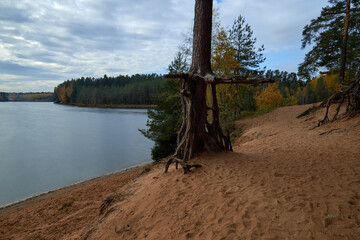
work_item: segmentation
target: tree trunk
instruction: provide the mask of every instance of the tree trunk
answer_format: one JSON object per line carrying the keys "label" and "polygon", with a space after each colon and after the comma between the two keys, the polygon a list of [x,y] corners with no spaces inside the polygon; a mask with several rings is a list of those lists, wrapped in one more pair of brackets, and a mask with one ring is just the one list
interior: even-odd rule
{"label": "tree trunk", "polygon": [[[178,135],[178,146],[176,151],[172,158],[170,158],[166,165],[165,172],[173,161],[182,165],[185,173],[193,166],[185,163],[187,160],[191,159],[194,153],[201,152],[205,150],[213,150],[213,144],[209,144],[210,140],[207,128],[207,116],[206,93],[207,84],[201,76],[212,74],[210,61],[211,55],[212,12],[213,0],[195,0],[195,12],[193,34],[193,45],[192,64],[189,73],[182,78],[182,87],[181,92],[182,96],[183,116],[183,122]],[[193,77],[196,75],[200,77]]]}
{"label": "tree trunk", "polygon": [[[213,0],[195,0],[195,13],[193,35],[193,45],[192,64],[188,73],[173,74],[165,75],[168,78],[181,78],[181,88],[183,115],[183,122],[178,134],[178,145],[174,155],[170,157],[165,166],[165,174],[171,163],[181,164],[185,174],[191,167],[202,167],[196,164],[191,165],[186,163],[187,160],[191,159],[194,153],[199,153],[205,150],[209,151],[226,150],[232,150],[229,133],[225,136],[221,129],[219,119],[219,110],[217,102],[216,89],[216,84],[221,83],[235,83],[254,84],[272,81],[257,78],[249,79],[243,76],[223,77],[217,77],[213,75],[210,62],[211,54],[212,13],[212,8]],[[207,106],[206,101],[207,88],[208,84],[211,88],[211,106]],[[207,121],[207,114],[208,110],[212,111],[213,118],[211,122]]]}
{"label": "tree trunk", "polygon": [[350,14],[350,0],[347,0],[346,14],[345,19],[344,29],[342,45],[342,51],[340,67],[339,79],[340,83],[344,83],[346,65],[347,47],[348,37],[348,33]]}
{"label": "tree trunk", "polygon": [[[185,160],[187,160],[191,158],[194,152],[202,152],[206,146],[207,133],[206,130],[207,115],[206,96],[206,87],[207,85],[203,79],[197,78],[186,78],[184,81],[183,91],[184,119],[187,122],[186,127],[181,133],[180,131],[181,138],[185,138],[186,144],[182,147],[185,149],[178,156]],[[210,62],[211,52],[212,11],[212,4],[213,0],[195,0],[195,13],[193,33],[193,46],[192,63],[189,74],[196,74],[204,77],[207,74],[212,74]]]}
{"label": "tree trunk", "polygon": [[189,73],[194,74],[198,74],[204,76],[207,74],[212,74],[210,62],[211,54],[211,44],[212,22],[212,12],[213,0],[195,0],[195,12],[193,34],[193,45],[192,64]]}

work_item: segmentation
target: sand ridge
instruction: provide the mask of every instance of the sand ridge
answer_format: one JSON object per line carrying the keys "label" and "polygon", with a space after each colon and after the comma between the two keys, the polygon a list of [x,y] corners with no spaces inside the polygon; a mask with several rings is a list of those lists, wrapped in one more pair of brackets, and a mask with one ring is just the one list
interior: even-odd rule
{"label": "sand ridge", "polygon": [[[82,216],[81,209],[77,211],[69,208],[67,218],[62,219],[58,226],[60,234],[55,234],[56,229],[43,225],[30,232],[18,222],[11,225],[9,219],[16,220],[16,215],[24,211],[34,211],[36,202],[25,207],[0,212],[0,239],[25,239],[30,236],[34,239],[220,239],[358,239],[360,230],[360,118],[344,119],[314,129],[318,120],[323,116],[321,111],[299,119],[295,118],[310,106],[294,106],[281,108],[264,115],[237,122],[237,126],[242,129],[242,134],[234,143],[234,152],[206,153],[197,156],[192,162],[202,164],[202,168],[196,169],[185,175],[172,165],[166,175],[162,174],[163,166],[159,165],[138,177],[141,169],[116,188],[109,188],[107,193],[99,191],[99,196],[88,205],[95,210],[86,221],[76,221]],[[107,196],[111,199],[100,215],[100,208]],[[97,192],[95,183],[87,192],[90,198],[91,190]],[[109,187],[112,181],[105,179],[101,183]],[[72,225],[77,230],[64,228],[64,224]],[[22,232],[19,226],[25,228]],[[37,219],[43,217],[38,214]],[[13,235],[4,231],[10,231]]]}

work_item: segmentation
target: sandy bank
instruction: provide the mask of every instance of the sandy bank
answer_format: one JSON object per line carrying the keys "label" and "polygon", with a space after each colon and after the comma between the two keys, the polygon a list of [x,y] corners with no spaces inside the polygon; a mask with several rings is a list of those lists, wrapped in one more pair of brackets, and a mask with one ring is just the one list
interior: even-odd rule
{"label": "sandy bank", "polygon": [[34,197],[8,207],[0,209],[0,239],[69,239],[65,236],[72,236],[73,240],[79,238],[86,229],[91,226],[93,219],[97,217],[102,203],[106,196],[114,192],[119,188],[134,181],[148,170],[148,165],[136,167],[116,173],[107,175],[59,189],[40,196]]}
{"label": "sandy bank", "polygon": [[[192,160],[204,166],[186,175],[172,166],[167,175],[162,175],[162,166],[157,166],[138,177],[142,169],[137,169],[107,178],[96,180],[77,188],[60,191],[20,205],[0,211],[0,239],[250,239],[358,239],[360,230],[360,118],[345,119],[313,129],[323,112],[315,113],[297,120],[296,116],[309,106],[282,107],[266,115],[240,121],[236,124],[243,130],[242,136],[235,141],[234,152],[205,153]],[[107,194],[111,196],[105,201]]]}

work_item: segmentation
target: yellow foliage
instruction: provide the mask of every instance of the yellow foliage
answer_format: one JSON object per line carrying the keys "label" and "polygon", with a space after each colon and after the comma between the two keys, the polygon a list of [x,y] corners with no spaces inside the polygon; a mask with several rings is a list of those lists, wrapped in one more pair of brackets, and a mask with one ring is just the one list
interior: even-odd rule
{"label": "yellow foliage", "polygon": [[282,102],[282,96],[279,89],[279,83],[277,82],[272,84],[271,84],[262,92],[255,97],[256,99],[256,105],[259,111],[260,110],[267,110],[275,108],[281,106]]}
{"label": "yellow foliage", "polygon": [[217,35],[215,44],[215,48],[213,53],[212,62],[212,69],[216,74],[221,75],[230,75],[234,73],[235,69],[241,68],[239,63],[236,59],[236,55],[235,50],[231,48],[230,42],[224,29],[221,29]]}
{"label": "yellow foliage", "polygon": [[66,91],[65,86],[57,86],[55,90],[58,96],[61,103],[67,103],[66,98]]}
{"label": "yellow foliage", "polygon": [[284,106],[288,106],[297,105],[298,103],[298,99],[294,96],[290,96],[286,98],[281,99],[283,100],[282,101],[281,105]]}
{"label": "yellow foliage", "polygon": [[235,84],[220,84],[222,85],[217,85],[216,87],[218,98],[218,104],[220,107],[221,108],[225,108],[233,110],[237,107],[237,103],[238,89],[237,89]]}
{"label": "yellow foliage", "polygon": [[50,97],[52,96],[52,93],[29,93],[31,94],[26,94],[22,96],[23,99],[28,100],[33,100],[33,99],[35,100],[43,98]]}
{"label": "yellow foliage", "polygon": [[327,85],[328,91],[329,96],[333,94],[335,92],[341,90],[341,86],[339,82],[338,74],[336,73],[331,73],[327,74],[322,76],[322,77],[324,81]]}
{"label": "yellow foliage", "polygon": [[317,84],[317,82],[318,78],[313,78],[310,82],[310,84],[313,88],[315,91]]}
{"label": "yellow foliage", "polygon": [[[218,75],[225,75],[229,76],[234,74],[235,70],[240,68],[240,64],[236,59],[236,55],[235,50],[231,48],[231,45],[226,32],[222,27],[217,33],[213,52],[211,61],[212,67],[213,72]],[[236,117],[236,115],[239,110],[239,94],[238,87],[233,84],[222,84],[216,86],[218,105],[220,109],[220,118]],[[212,99],[207,99],[207,103],[211,103]]]}

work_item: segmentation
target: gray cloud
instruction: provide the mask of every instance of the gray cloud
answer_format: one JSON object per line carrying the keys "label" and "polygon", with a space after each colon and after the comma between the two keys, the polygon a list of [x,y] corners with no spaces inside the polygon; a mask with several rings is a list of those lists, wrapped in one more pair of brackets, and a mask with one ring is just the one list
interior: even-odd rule
{"label": "gray cloud", "polygon": [[129,74],[156,71],[164,71],[171,60],[177,47],[182,41],[182,34],[191,23],[193,3],[188,0],[156,0],[152,1],[140,0],[135,1],[125,0],[121,1],[113,0],[94,1],[90,0],[80,1],[42,1],[23,0],[19,1],[1,1],[0,6],[0,54],[4,57],[0,65],[0,85],[0,91],[11,86],[19,88],[19,82],[24,83],[33,80],[43,79],[48,81],[62,79],[74,78],[82,76],[92,76],[96,77],[104,75]]}
{"label": "gray cloud", "polygon": [[0,61],[0,69],[2,69],[1,73],[4,74],[10,75],[27,76],[31,76],[28,78],[23,80],[25,80],[30,81],[35,79],[38,80],[42,80],[42,79],[46,80],[50,78],[51,79],[57,80],[61,79],[61,77],[54,73],[50,72],[45,69],[36,67],[26,66],[8,62]]}
{"label": "gray cloud", "polygon": [[250,24],[259,43],[264,43],[268,49],[273,50],[285,49],[289,47],[301,47],[300,41],[303,27],[320,14],[321,8],[327,5],[327,0],[319,0],[315,1],[311,0],[274,0],[270,1],[266,0],[251,1],[241,0],[236,1],[230,0],[224,0],[220,6],[220,15],[222,18],[224,25],[231,26],[235,18],[240,14],[245,17],[246,22]]}
{"label": "gray cloud", "polygon": [[30,17],[21,9],[18,9],[6,6],[2,6],[0,18],[0,21],[5,21],[18,23],[27,22],[31,21]]}
{"label": "gray cloud", "polygon": [[[177,51],[177,46],[182,43],[192,24],[194,0],[120,0],[83,0],[65,1],[43,0],[39,1],[29,0],[1,0],[0,5],[0,54],[2,58],[0,64],[0,90],[23,91],[39,87],[38,91],[52,90],[60,81],[83,76],[99,77],[105,74],[110,75],[157,72],[164,72]],[[223,26],[231,26],[239,14],[243,15],[254,31],[254,36],[258,38],[258,43],[264,43],[268,54],[277,53],[295,48],[299,50],[302,27],[319,14],[321,7],[326,4],[326,0],[315,1],[309,0],[260,0],[256,1],[234,0],[223,0],[214,4],[220,7],[220,15]],[[283,65],[289,68],[289,63]]]}
{"label": "gray cloud", "polygon": [[9,74],[13,74],[15,75],[21,72],[23,74],[33,74],[39,71],[39,69],[32,67],[27,66],[23,66],[16,64],[13,63],[0,61],[0,69],[2,69],[2,73]]}

